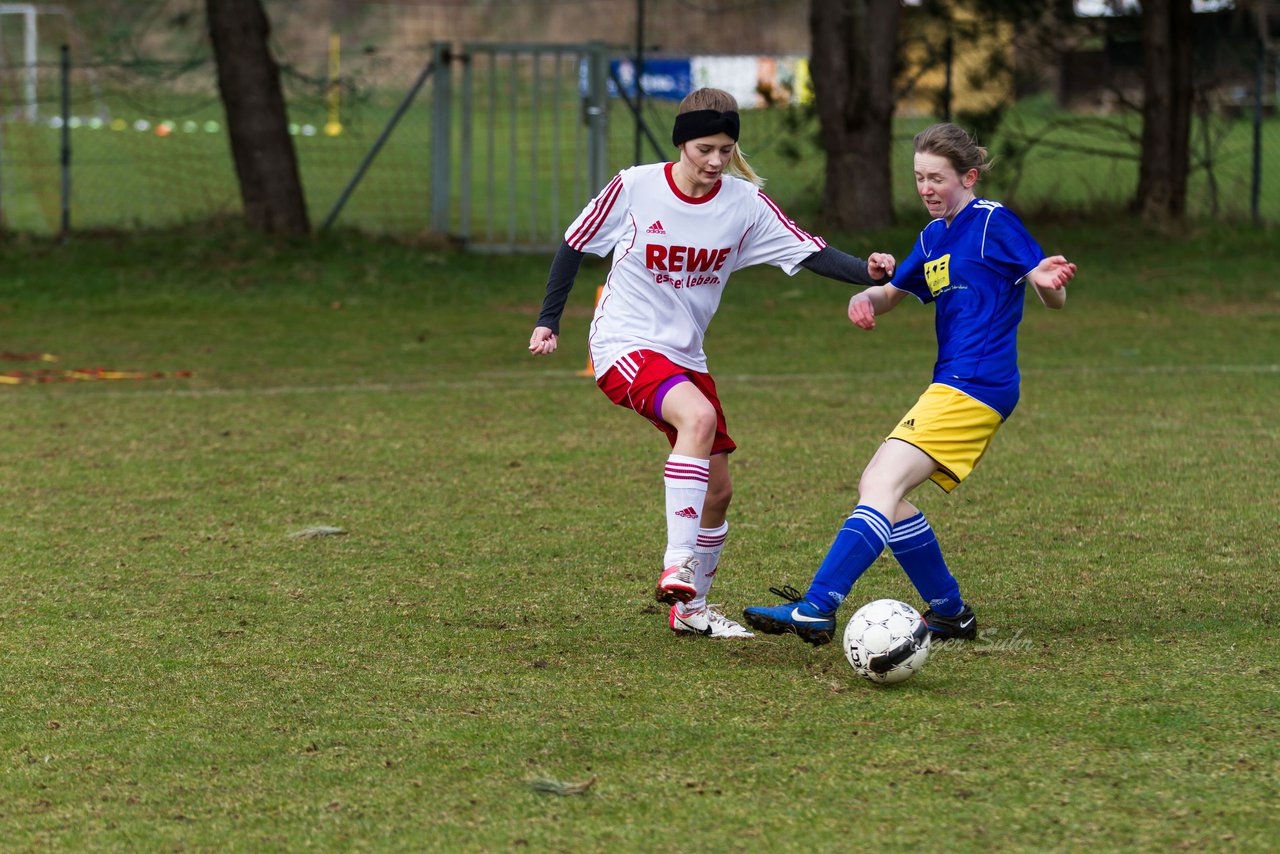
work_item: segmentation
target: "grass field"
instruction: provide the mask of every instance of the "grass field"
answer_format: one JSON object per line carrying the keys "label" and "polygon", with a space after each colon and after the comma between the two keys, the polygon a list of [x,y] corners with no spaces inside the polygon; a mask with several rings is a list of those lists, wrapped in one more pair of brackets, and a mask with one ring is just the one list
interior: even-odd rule
{"label": "grass field", "polygon": [[[1280,845],[1275,521],[1280,322],[1272,232],[1214,230],[1162,236],[1107,222],[1033,224],[1043,244],[1081,264],[1065,313],[1029,306],[1022,333],[1024,401],[973,478],[952,496],[918,494],[987,634],[962,648],[939,649],[919,677],[890,690],[857,681],[835,645],[814,649],[787,637],[718,644],[673,637],[650,593],[661,549],[661,436],[579,378],[597,263],[583,268],[556,357],[536,361],[524,351],[549,259],[469,256],[340,234],[314,243],[272,246],[235,233],[190,232],[0,245],[0,351],[56,353],[58,363],[4,363],[4,370],[83,368],[194,372],[193,378],[1,385],[0,742],[0,837],[6,850],[665,851],[684,847],[741,850],[1273,850]],[[730,614],[770,600],[769,585],[805,583],[849,508],[862,462],[927,382],[933,353],[931,311],[906,304],[868,335],[843,320],[847,289],[810,276],[755,269],[736,275],[707,343],[739,450],[729,544],[713,596]],[[916,598],[894,563],[882,558],[855,587],[853,599]],[[915,228],[831,241],[860,255],[881,248],[904,255]],[[544,794],[535,783],[591,784],[583,794]],[[291,538],[314,525],[341,527],[345,536]]]}

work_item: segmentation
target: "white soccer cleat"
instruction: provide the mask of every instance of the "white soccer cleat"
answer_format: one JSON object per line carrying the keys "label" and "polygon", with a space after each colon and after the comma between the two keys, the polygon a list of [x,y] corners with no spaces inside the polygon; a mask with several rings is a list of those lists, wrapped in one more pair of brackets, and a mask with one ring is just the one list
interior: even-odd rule
{"label": "white soccer cleat", "polygon": [[691,556],[675,564],[666,568],[661,575],[655,590],[655,597],[657,601],[670,604],[688,602],[696,596],[695,580],[699,561]]}
{"label": "white soccer cleat", "polygon": [[713,638],[751,638],[756,636],[740,624],[725,616],[719,609],[719,605],[710,605],[703,609],[687,614],[681,614],[678,605],[672,605],[669,615],[669,625],[676,634],[687,633],[696,634]]}

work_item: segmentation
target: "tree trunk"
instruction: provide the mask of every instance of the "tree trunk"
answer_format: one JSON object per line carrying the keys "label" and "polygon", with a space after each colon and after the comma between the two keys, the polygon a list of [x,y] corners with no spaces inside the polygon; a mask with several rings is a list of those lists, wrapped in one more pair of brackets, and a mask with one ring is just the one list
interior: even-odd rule
{"label": "tree trunk", "polygon": [[281,88],[279,70],[269,50],[269,22],[260,0],[206,0],[208,23],[217,69],[218,82],[227,120],[231,148],[239,182],[246,221],[252,228],[266,233],[307,234],[310,228],[293,144],[287,128],[287,115]]}
{"label": "tree trunk", "polygon": [[894,105],[893,80],[900,0],[812,0],[810,13],[811,51],[810,65],[823,146],[827,157],[823,207],[824,217],[839,230],[872,229],[891,225],[894,218],[891,184],[892,125]]}
{"label": "tree trunk", "polygon": [[1135,208],[1144,221],[1152,224],[1181,220],[1185,214],[1189,156],[1189,135],[1192,104],[1192,69],[1193,17],[1191,0],[1144,0],[1143,5],[1143,57],[1144,91],[1140,173]]}

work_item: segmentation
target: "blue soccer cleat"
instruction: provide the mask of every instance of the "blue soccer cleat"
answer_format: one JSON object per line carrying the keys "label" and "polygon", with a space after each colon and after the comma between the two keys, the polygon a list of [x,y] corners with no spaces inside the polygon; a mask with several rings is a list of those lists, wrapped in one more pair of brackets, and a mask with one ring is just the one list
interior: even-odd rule
{"label": "blue soccer cleat", "polygon": [[770,588],[770,592],[789,601],[785,604],[768,607],[752,607],[744,609],[744,618],[750,626],[764,633],[773,634],[794,633],[806,642],[818,646],[832,641],[836,626],[835,611],[826,612],[820,611],[810,603],[796,590],[788,585],[781,588]]}

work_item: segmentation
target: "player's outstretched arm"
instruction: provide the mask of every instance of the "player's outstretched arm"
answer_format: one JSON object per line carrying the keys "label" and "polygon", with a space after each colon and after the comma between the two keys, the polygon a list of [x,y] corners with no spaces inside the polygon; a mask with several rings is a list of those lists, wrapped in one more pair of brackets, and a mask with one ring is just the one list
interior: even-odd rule
{"label": "player's outstretched arm", "polygon": [[822,276],[836,280],[854,284],[871,285],[885,280],[892,275],[895,264],[893,256],[886,253],[874,253],[865,261],[831,246],[826,246],[800,262],[800,266]]}
{"label": "player's outstretched arm", "polygon": [[1062,255],[1044,257],[1027,277],[1035,289],[1042,303],[1047,307],[1053,309],[1062,309],[1066,304],[1066,286],[1075,276],[1077,267]]}

